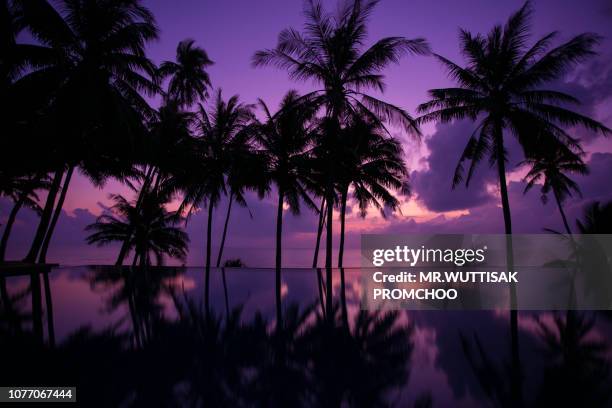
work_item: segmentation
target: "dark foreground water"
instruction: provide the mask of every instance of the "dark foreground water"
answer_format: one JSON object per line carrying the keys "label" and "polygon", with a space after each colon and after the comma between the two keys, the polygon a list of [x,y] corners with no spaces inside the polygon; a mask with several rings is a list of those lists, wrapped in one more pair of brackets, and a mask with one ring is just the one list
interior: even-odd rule
{"label": "dark foreground water", "polygon": [[[204,306],[204,270],[199,268],[154,268],[146,272],[106,267],[60,267],[48,272],[0,277],[0,385],[77,386],[78,405],[109,407],[117,406],[288,407],[390,406],[407,407],[482,407],[512,406],[509,315],[507,311],[475,312],[367,312],[359,310],[359,270],[345,270],[348,330],[339,306],[333,319],[323,316],[321,307],[325,273],[308,269],[282,270],[283,330],[275,330],[274,271],[270,269],[212,269],[210,294],[211,314],[207,317]],[[542,407],[611,407],[612,318],[604,312],[543,312],[519,314],[522,405]],[[340,298],[339,272],[334,270],[334,296]]]}

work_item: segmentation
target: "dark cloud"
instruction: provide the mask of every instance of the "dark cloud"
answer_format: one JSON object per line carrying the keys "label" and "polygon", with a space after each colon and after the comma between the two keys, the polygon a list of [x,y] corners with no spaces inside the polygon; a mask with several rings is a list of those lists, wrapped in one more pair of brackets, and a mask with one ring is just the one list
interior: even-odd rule
{"label": "dark cloud", "polygon": [[[437,124],[435,133],[427,140],[426,144],[430,154],[425,160],[428,168],[421,171],[414,171],[411,175],[412,189],[416,196],[417,200],[431,211],[441,212],[479,207],[490,202],[494,199],[486,188],[488,184],[497,182],[497,176],[495,170],[490,168],[488,157],[478,164],[468,187],[463,183],[452,189],[452,181],[459,158],[476,126],[475,122],[467,121],[461,121],[450,124]],[[515,140],[511,137],[507,139],[506,147],[509,153],[509,162],[508,169],[511,170],[520,160],[520,149]],[[469,161],[465,163],[466,176],[469,166]]]}
{"label": "dark cloud", "polygon": [[[418,222],[411,218],[399,219],[386,227],[376,232],[385,233],[503,233],[504,229],[502,212],[498,197],[492,197],[486,204],[471,208],[467,214],[452,218],[441,215],[425,222]],[[563,227],[562,222],[555,203],[551,199],[545,206],[541,200],[541,194],[537,187],[531,190],[527,194],[523,194],[525,184],[521,182],[510,182],[508,186],[509,196],[513,225],[513,232],[520,233],[541,233],[546,228],[562,231]],[[609,177],[612,173],[612,153],[594,153],[588,162],[590,174],[573,178],[581,188],[583,195],[569,198],[563,205],[572,228],[575,224],[575,220],[582,217],[582,211],[587,204],[595,200],[604,201],[612,200],[612,190]]]}

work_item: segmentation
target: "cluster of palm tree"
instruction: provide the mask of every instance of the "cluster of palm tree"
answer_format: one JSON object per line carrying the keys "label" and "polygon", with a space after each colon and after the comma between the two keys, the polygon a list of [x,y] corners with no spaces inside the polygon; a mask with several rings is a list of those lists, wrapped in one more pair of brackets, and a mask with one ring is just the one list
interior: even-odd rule
{"label": "cluster of palm tree", "polygon": [[[277,198],[276,252],[275,256],[277,323],[282,322],[281,285],[283,215],[286,209],[297,214],[304,205],[319,215],[313,266],[317,267],[319,246],[325,229],[326,290],[324,304],[327,315],[333,316],[332,277],[334,208],[339,212],[340,230],[338,267],[343,268],[347,205],[356,203],[363,217],[371,206],[383,211],[399,209],[401,195],[409,192],[401,143],[390,133],[395,128],[419,139],[421,123],[472,120],[476,125],[460,158],[452,185],[469,182],[479,162],[486,158],[497,170],[506,235],[512,235],[512,222],[507,186],[507,138],[515,137],[523,149],[524,161],[529,167],[526,190],[541,184],[543,197],[552,192],[568,234],[571,230],[562,203],[579,189],[568,175],[587,172],[580,141],[568,132],[578,125],[604,134],[611,131],[604,125],[569,108],[580,102],[571,95],[545,87],[594,54],[600,37],[586,32],[552,47],[558,33],[552,32],[529,45],[531,6],[528,2],[502,25],[495,26],[486,36],[460,30],[460,48],[467,63],[460,65],[432,52],[424,38],[384,37],[366,46],[368,21],[378,0],[353,0],[342,4],[335,13],[328,13],[318,1],[306,2],[304,29],[283,29],[275,47],[255,52],[253,66],[272,66],[287,71],[292,80],[314,82],[317,88],[302,95],[290,90],[274,113],[261,99],[256,106],[241,102],[236,94],[225,100],[219,88],[209,100],[212,83],[206,69],[214,62],[192,39],[179,43],[175,60],[155,65],[146,55],[145,46],[159,35],[153,14],[137,0],[60,0],[56,6],[47,0],[7,1],[0,2],[2,25],[1,92],[4,133],[0,155],[0,193],[12,199],[16,205],[8,220],[0,248],[2,257],[13,221],[22,206],[38,209],[37,190],[46,189],[44,203],[40,203],[40,221],[25,262],[44,262],[75,169],[101,187],[110,177],[135,187],[135,200],[112,196],[116,204],[91,227],[90,243],[121,242],[117,266],[133,253],[132,264],[149,265],[151,252],[160,263],[164,255],[185,258],[188,239],[176,224],[201,208],[207,208],[205,263],[205,304],[208,311],[212,257],[212,225],[215,209],[225,196],[228,204],[216,265],[221,264],[233,202],[247,207],[247,191],[257,192],[261,197],[274,191]],[[439,60],[458,86],[430,90],[430,100],[418,106],[419,118],[377,96],[385,91],[384,69],[405,55],[432,55]],[[518,360],[517,314],[511,313],[513,357]],[[146,96],[162,95],[160,108],[151,108]],[[32,43],[21,43],[16,40],[24,29],[36,40]],[[165,205],[175,199],[181,203],[177,212],[165,211]],[[508,239],[508,268],[513,267],[512,240]],[[515,388],[521,373],[514,372]]]}
{"label": "cluster of palm tree", "polygon": [[[39,225],[24,261],[44,263],[75,169],[101,187],[110,177],[124,182],[136,192],[134,200],[112,194],[115,204],[91,226],[88,242],[103,245],[116,241],[122,244],[115,264],[122,265],[130,255],[134,266],[151,264],[151,253],[160,264],[164,254],[184,260],[188,238],[177,229],[179,222],[201,208],[207,208],[205,301],[208,305],[212,252],[212,223],[215,209],[225,196],[228,204],[216,265],[220,267],[233,202],[245,206],[248,189],[262,196],[274,190],[278,197],[276,260],[278,321],[281,315],[282,224],[285,207],[297,214],[303,204],[320,213],[318,241],[326,224],[327,310],[332,308],[331,277],[333,209],[340,210],[341,236],[338,264],[342,268],[346,209],[351,194],[365,217],[368,206],[396,209],[400,202],[391,191],[405,188],[407,172],[400,143],[385,128],[390,122],[418,135],[416,121],[404,110],[363,92],[368,89],[384,90],[382,69],[407,53],[423,54],[429,51],[424,39],[384,38],[362,51],[367,20],[375,3],[348,3],[337,18],[325,14],[319,4],[311,4],[305,37],[291,29],[281,34],[277,48],[255,54],[254,65],[283,64],[296,56],[295,65],[285,65],[297,77],[318,79],[323,88],[302,96],[290,90],[275,113],[260,99],[257,106],[241,103],[237,94],[225,100],[219,88],[210,99],[211,81],[206,69],[213,63],[204,50],[188,39],[178,44],[175,61],[164,61],[157,67],[146,57],[145,45],[157,37],[158,28],[151,13],[137,1],[86,0],[56,4],[43,0],[15,2],[2,2],[6,25],[3,66],[8,133],[20,135],[24,145],[3,149],[2,192],[16,202],[2,241],[4,249],[17,212],[23,205],[36,206],[36,190],[47,189],[45,202],[41,204]],[[33,44],[20,44],[15,38],[24,29],[36,40]],[[159,109],[151,108],[145,96],[162,95]],[[164,207],[173,200],[181,202],[178,212],[167,212]],[[263,120],[255,115],[259,106]]]}

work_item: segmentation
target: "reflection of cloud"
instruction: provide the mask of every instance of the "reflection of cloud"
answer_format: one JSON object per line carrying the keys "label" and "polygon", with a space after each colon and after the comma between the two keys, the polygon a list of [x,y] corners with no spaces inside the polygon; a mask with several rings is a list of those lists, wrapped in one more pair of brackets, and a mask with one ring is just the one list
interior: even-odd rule
{"label": "reflection of cloud", "polygon": [[186,291],[190,291],[196,288],[196,283],[194,279],[183,274],[182,275],[176,276],[169,279],[168,282],[169,285]]}
{"label": "reflection of cloud", "polygon": [[283,281],[281,284],[281,298],[285,298],[289,292],[289,289],[287,283]]}

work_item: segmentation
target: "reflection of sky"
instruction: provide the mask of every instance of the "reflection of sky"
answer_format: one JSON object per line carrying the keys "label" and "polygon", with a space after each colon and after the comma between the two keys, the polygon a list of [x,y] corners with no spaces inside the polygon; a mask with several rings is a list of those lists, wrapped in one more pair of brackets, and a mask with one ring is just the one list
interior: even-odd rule
{"label": "reflection of sky", "polygon": [[[414,324],[414,333],[412,339],[414,345],[409,382],[395,395],[403,406],[423,392],[431,391],[434,396],[434,406],[470,407],[483,398],[482,391],[470,368],[462,349],[460,334],[471,341],[478,337],[489,357],[500,363],[509,359],[509,324],[507,312],[422,312],[402,312],[397,324]],[[122,318],[126,319],[121,328],[126,329],[130,323],[125,304],[111,314],[106,302],[117,286],[96,285],[95,293],[90,286],[91,272],[84,268],[59,268],[50,275],[56,335],[60,342],[77,329],[87,324],[97,331],[116,325]],[[269,269],[229,269],[225,271],[230,308],[243,305],[243,319],[250,320],[259,311],[270,324],[274,319],[274,271]],[[536,319],[552,325],[552,315],[548,313],[522,313],[519,318],[521,355],[528,391],[539,379],[543,355],[543,345],[538,337],[539,330]],[[310,270],[283,270],[282,284],[285,289],[283,304],[299,303],[302,307],[318,304],[316,272]],[[203,269],[188,268],[185,274],[167,279],[181,299],[183,294],[199,304],[203,298]],[[346,272],[347,303],[351,322],[359,309],[359,272],[354,270]],[[211,304],[216,313],[224,313],[225,304],[221,270],[211,271]],[[604,321],[599,321],[591,336],[609,341],[612,337],[612,326]],[[9,292],[25,289],[30,278],[11,276],[8,280]],[[164,307],[164,316],[175,319],[176,312],[169,296],[163,293],[158,300]],[[334,291],[337,296],[339,288],[339,275],[334,276]]]}

